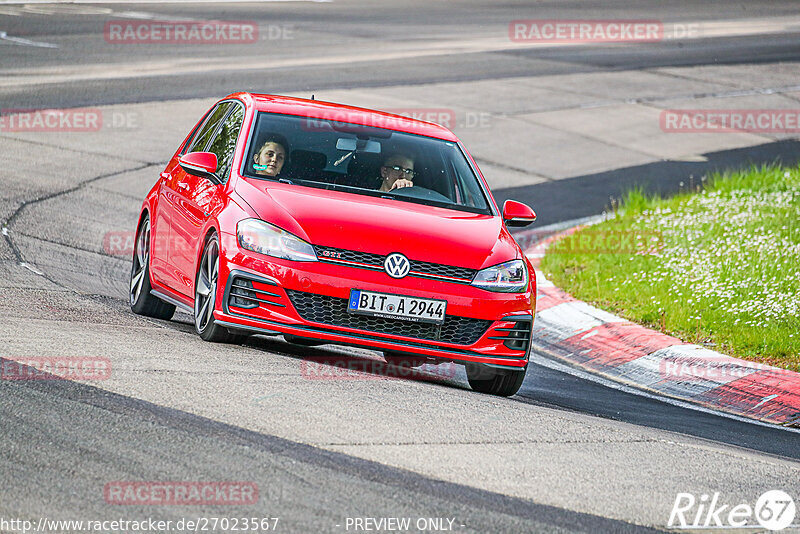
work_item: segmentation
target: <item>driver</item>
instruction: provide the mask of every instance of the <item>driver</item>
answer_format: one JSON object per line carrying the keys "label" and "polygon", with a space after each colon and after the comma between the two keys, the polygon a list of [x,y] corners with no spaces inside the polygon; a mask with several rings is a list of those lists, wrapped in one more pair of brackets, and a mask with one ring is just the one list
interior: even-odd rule
{"label": "driver", "polygon": [[278,134],[271,134],[265,141],[254,157],[254,164],[255,174],[269,176],[277,176],[283,167],[286,157],[288,146],[286,139],[282,136]]}
{"label": "driver", "polygon": [[389,156],[384,162],[380,169],[381,179],[381,184],[379,191],[387,192],[395,189],[414,186],[413,181],[416,174],[414,170],[414,162],[412,158],[404,154],[396,153]]}

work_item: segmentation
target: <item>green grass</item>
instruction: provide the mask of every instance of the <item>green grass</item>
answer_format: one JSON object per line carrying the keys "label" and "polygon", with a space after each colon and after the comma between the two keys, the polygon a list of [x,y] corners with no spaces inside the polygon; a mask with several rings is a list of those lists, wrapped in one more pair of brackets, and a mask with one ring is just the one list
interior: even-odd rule
{"label": "green grass", "polygon": [[691,343],[697,343],[734,356],[800,371],[800,169],[765,166],[744,171],[711,176],[707,181],[668,199],[646,196],[640,189],[628,192],[614,218],[583,230],[552,245],[543,259],[541,268],[549,279],[575,297],[649,327],[654,328]]}

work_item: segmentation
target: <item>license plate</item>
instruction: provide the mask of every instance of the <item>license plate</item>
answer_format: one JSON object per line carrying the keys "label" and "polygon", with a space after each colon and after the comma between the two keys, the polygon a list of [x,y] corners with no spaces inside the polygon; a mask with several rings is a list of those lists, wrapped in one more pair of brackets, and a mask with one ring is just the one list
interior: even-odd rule
{"label": "license plate", "polygon": [[352,289],[348,305],[348,312],[386,318],[397,319],[415,322],[422,322],[440,324],[444,323],[447,301],[381,293]]}

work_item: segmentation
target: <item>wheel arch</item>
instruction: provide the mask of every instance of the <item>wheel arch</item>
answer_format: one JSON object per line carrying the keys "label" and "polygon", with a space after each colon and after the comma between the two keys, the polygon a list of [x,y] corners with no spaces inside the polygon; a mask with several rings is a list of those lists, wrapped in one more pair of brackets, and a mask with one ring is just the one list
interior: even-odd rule
{"label": "wheel arch", "polygon": [[213,220],[208,226],[202,235],[203,235],[202,239],[198,240],[198,246],[195,252],[194,267],[194,276],[192,281],[193,285],[192,289],[194,292],[196,282],[197,274],[204,250],[211,236],[216,234],[218,237],[220,250],[222,245],[220,237],[221,233],[217,223]]}

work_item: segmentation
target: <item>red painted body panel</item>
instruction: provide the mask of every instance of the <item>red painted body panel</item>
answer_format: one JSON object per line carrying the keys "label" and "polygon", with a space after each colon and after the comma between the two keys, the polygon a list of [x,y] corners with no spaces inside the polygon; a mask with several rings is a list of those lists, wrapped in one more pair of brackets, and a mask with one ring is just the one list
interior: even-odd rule
{"label": "red painted body panel", "polygon": [[505,229],[500,217],[464,212],[388,199],[286,184],[243,177],[237,184],[237,191],[246,197],[261,219],[269,221],[313,244],[374,253],[383,255],[400,251],[411,259],[477,269],[520,257],[516,244]]}
{"label": "red painted body panel", "polygon": [[[238,173],[257,111],[339,120],[459,142],[449,130],[437,125],[379,112],[321,102],[266,95],[239,93],[226,97],[244,102],[246,110],[228,182],[219,185],[185,173],[177,163],[180,148],[146,198],[142,209],[150,214],[152,226],[151,282],[154,288],[191,307],[196,272],[206,236],[213,231],[221,237],[220,280],[214,315],[217,320],[231,327],[280,332],[373,348],[437,356],[445,360],[470,361],[521,369],[527,364],[527,354],[507,348],[501,340],[489,338],[499,334],[495,329],[514,326],[502,318],[534,315],[536,287],[533,268],[507,230],[491,196],[492,215],[470,213],[414,203],[243,177]],[[347,300],[352,288],[430,298],[447,299],[447,315],[491,321],[491,325],[475,344],[467,346],[310,322],[300,318],[285,290],[295,290]],[[236,238],[236,223],[251,216],[265,220],[315,245],[385,255],[397,251],[414,260],[477,270],[522,257],[528,266],[531,283],[523,293],[495,293],[462,283],[413,277],[394,279],[383,271],[319,262],[298,262],[270,257],[241,249]],[[261,305],[245,312],[226,306],[224,293],[230,273],[234,270],[272,279],[278,306]]]}

